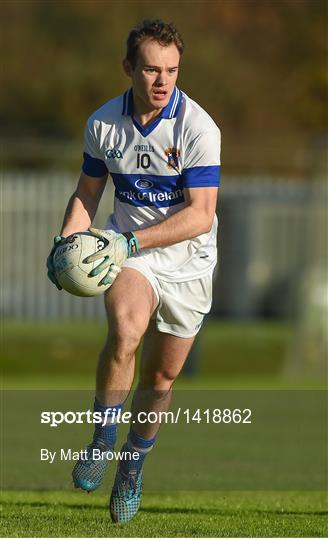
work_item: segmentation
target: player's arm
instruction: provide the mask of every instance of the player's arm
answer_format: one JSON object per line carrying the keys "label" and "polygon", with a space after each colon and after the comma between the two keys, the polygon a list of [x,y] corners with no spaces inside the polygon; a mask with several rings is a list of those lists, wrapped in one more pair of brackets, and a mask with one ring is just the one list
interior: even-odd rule
{"label": "player's arm", "polygon": [[87,175],[82,171],[75,191],[70,198],[66,209],[60,235],[66,237],[78,231],[85,231],[90,227],[95,215],[102,195],[105,187],[108,175],[101,177],[92,177]]}
{"label": "player's arm", "polygon": [[138,241],[139,249],[143,249],[168,246],[198,236],[211,230],[216,209],[218,189],[217,187],[198,187],[194,188],[184,188],[184,194],[187,202],[187,206],[160,223],[138,231],[133,231]]}

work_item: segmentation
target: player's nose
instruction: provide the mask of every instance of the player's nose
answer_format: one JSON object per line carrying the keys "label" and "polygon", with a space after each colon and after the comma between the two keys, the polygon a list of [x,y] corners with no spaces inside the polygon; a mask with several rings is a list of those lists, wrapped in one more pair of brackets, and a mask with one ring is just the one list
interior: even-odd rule
{"label": "player's nose", "polygon": [[155,85],[158,86],[163,86],[167,84],[166,76],[164,72],[160,72],[157,77],[156,80]]}

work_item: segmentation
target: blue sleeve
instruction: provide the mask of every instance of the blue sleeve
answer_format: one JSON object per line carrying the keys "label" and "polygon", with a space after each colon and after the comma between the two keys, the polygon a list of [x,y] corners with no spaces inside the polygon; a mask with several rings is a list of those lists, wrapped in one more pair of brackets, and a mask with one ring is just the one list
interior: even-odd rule
{"label": "blue sleeve", "polygon": [[93,177],[97,177],[99,178],[104,176],[108,174],[108,170],[105,164],[102,160],[92,157],[84,151],[83,155],[84,159],[82,167],[83,172],[87,175]]}
{"label": "blue sleeve", "polygon": [[182,171],[183,183],[183,187],[189,188],[196,187],[218,187],[220,184],[220,168],[219,164],[214,166],[198,166],[187,168]]}

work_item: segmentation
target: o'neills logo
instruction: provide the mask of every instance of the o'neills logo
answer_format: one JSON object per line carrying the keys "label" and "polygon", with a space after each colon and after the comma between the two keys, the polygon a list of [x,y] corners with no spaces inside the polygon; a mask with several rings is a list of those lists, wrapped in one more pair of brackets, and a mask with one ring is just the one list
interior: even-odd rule
{"label": "o'neills logo", "polygon": [[167,157],[167,164],[168,168],[172,168],[179,171],[180,167],[179,161],[180,157],[180,150],[176,148],[172,147],[173,148],[167,148],[164,150],[165,154]]}

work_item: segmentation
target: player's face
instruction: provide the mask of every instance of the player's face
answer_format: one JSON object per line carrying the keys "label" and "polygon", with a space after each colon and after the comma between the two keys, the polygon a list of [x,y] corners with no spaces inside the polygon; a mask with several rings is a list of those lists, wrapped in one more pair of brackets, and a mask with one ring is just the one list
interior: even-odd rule
{"label": "player's face", "polygon": [[132,79],[133,92],[135,105],[138,114],[144,114],[158,111],[168,104],[176,83],[180,58],[180,54],[174,43],[167,46],[162,46],[157,42],[151,39],[147,39],[139,45],[136,67],[133,70],[129,63],[125,63],[124,67],[126,72]]}

